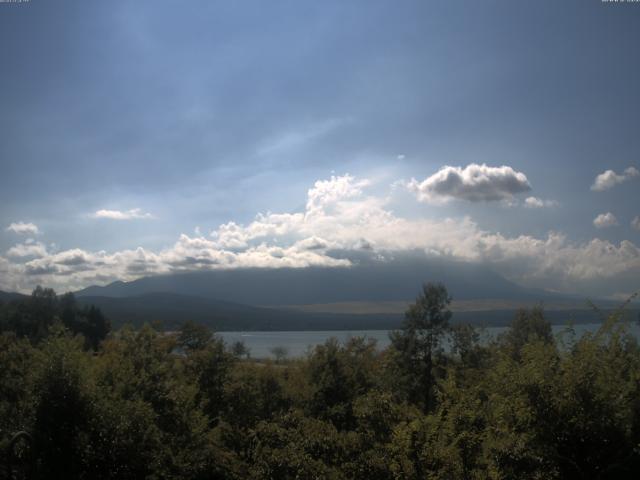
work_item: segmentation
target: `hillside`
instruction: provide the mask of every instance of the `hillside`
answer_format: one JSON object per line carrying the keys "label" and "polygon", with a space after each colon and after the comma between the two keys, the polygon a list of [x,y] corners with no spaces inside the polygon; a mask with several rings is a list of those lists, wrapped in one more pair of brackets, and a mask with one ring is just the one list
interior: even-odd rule
{"label": "hillside", "polygon": [[0,291],[0,302],[8,302],[14,300],[19,300],[17,299],[25,298],[26,296],[22,294],[14,292],[8,292]]}
{"label": "hillside", "polygon": [[[154,324],[166,330],[178,329],[186,320],[200,323],[218,331],[370,330],[384,330],[400,328],[404,315],[406,302],[371,302],[348,304],[285,305],[275,307],[259,307],[195,296],[163,292],[155,292],[129,297],[77,296],[79,305],[94,305],[99,307],[115,328],[128,324],[140,326],[146,323]],[[533,303],[513,301],[505,302],[475,300],[453,302],[453,323],[470,323],[477,326],[508,326],[519,307],[530,307]],[[596,323],[602,320],[600,315],[581,302],[549,303],[544,315],[550,323],[563,325],[569,323]],[[0,292],[0,303],[28,298],[25,294]],[[636,304],[627,309],[627,318],[636,319],[640,312]],[[602,305],[604,313],[611,311],[612,306],[610,302]]]}
{"label": "hillside", "polygon": [[396,328],[400,325],[402,316],[398,314],[372,314],[368,315],[346,314],[309,313],[296,311],[257,307],[193,296],[158,292],[130,297],[82,297],[77,300],[82,304],[91,304],[100,308],[116,327],[127,323],[137,325],[156,322],[166,329],[176,329],[187,320],[206,325],[217,331],[268,330],[329,330],[352,329],[385,329]]}
{"label": "hillside", "polygon": [[408,255],[389,262],[372,262],[347,268],[259,269],[214,270],[147,277],[126,283],[119,281],[103,287],[95,286],[75,292],[79,296],[127,297],[157,292],[165,292],[203,297],[256,306],[298,305],[361,301],[411,301],[419,292],[420,284],[427,282],[440,282],[446,285],[455,300],[488,299],[535,301],[562,299],[566,297],[542,291],[524,288],[511,282],[484,266],[468,263],[418,259]]}

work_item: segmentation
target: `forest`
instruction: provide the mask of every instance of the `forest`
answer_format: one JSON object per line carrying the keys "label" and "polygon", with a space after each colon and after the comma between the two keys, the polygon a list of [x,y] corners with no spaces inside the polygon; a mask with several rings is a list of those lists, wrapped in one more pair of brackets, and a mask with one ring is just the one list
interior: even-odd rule
{"label": "forest", "polygon": [[450,296],[442,284],[427,284],[406,313],[403,327],[391,333],[391,346],[381,351],[367,338],[354,338],[343,345],[332,339],[314,348],[306,357],[276,361],[252,359],[241,345],[227,345],[206,327],[187,321],[172,335],[149,325],[111,330],[108,319],[95,307],[79,306],[71,293],[58,296],[50,289],[37,288],[28,299],[7,301],[0,308],[0,478],[69,479],[452,479],[635,479],[640,468],[640,348],[622,308],[604,318],[599,331],[577,337],[569,324],[560,335],[554,335],[541,307],[519,311],[505,333],[487,343],[472,326],[451,323]]}

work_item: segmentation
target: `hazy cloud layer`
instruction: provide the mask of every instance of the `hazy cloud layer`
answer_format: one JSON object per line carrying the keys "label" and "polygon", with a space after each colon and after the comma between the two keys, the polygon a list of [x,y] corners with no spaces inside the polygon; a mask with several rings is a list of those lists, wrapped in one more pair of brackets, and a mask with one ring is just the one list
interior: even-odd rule
{"label": "hazy cloud layer", "polygon": [[628,167],[621,175],[612,170],[607,170],[596,177],[591,189],[594,191],[604,191],[612,188],[617,185],[636,177],[640,176],[640,171],[634,167]]}
{"label": "hazy cloud layer", "polygon": [[640,231],[640,216],[635,216],[631,222],[631,227],[635,229],[636,230]]}
{"label": "hazy cloud layer", "polygon": [[11,232],[18,234],[25,235],[36,235],[40,233],[39,229],[35,224],[31,223],[19,222],[11,223],[5,230]]}
{"label": "hazy cloud layer", "polygon": [[91,215],[94,218],[99,218],[117,220],[147,219],[153,218],[152,214],[143,212],[140,208],[135,208],[127,211],[112,210],[102,209],[97,211]]}
{"label": "hazy cloud layer", "polygon": [[436,173],[421,182],[413,178],[408,184],[408,189],[415,194],[419,201],[438,204],[447,202],[454,199],[464,200],[472,202],[509,201],[517,194],[529,191],[531,187],[524,173],[518,172],[508,166],[493,167],[485,165],[470,164],[463,168],[459,167],[445,166]]}
{"label": "hazy cloud layer", "polygon": [[597,228],[606,228],[619,225],[617,218],[610,212],[608,212],[603,214],[599,214],[593,221],[594,226]]}
{"label": "hazy cloud layer", "polygon": [[214,229],[209,236],[181,234],[173,246],[154,252],[142,247],[110,253],[103,251],[93,252],[77,249],[53,252],[34,242],[16,245],[0,261],[4,289],[27,291],[37,284],[49,285],[61,290],[105,283],[118,279],[129,280],[154,274],[205,269],[224,269],[248,267],[276,268],[285,267],[302,268],[310,266],[347,267],[364,258],[379,262],[391,262],[396,252],[420,251],[429,256],[489,264],[508,278],[524,285],[566,291],[579,291],[581,287],[596,284],[605,288],[614,280],[640,272],[640,248],[626,239],[618,245],[598,238],[582,244],[571,243],[562,233],[551,232],[544,239],[526,235],[511,237],[483,230],[468,217],[443,219],[409,218],[394,214],[389,207],[390,198],[366,194],[370,182],[345,175],[319,181],[308,191],[305,209],[301,212],[260,214],[247,225],[229,222]]}

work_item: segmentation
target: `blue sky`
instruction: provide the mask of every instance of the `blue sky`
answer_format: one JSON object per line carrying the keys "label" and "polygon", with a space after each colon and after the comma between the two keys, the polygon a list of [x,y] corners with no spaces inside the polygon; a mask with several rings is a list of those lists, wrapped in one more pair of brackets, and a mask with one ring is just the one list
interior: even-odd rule
{"label": "blue sky", "polygon": [[[39,282],[62,289],[188,268],[231,268],[248,265],[279,266],[334,265],[332,250],[354,250],[368,243],[381,258],[397,250],[411,249],[489,264],[509,278],[522,284],[565,291],[622,295],[640,287],[640,225],[632,222],[640,213],[640,140],[640,65],[637,50],[640,39],[640,5],[577,1],[414,1],[310,2],[34,1],[0,5],[0,168],[0,258],[1,288],[26,291]],[[243,241],[234,246],[224,242],[220,227],[232,222]],[[283,227],[267,214],[307,215],[310,219]],[[322,196],[323,219],[311,221],[310,202]],[[255,234],[255,215],[262,214],[269,234]],[[591,190],[597,176],[610,170],[603,188]],[[320,239],[324,246],[302,252],[309,239]],[[436,175],[446,165],[452,168],[447,181]]]}

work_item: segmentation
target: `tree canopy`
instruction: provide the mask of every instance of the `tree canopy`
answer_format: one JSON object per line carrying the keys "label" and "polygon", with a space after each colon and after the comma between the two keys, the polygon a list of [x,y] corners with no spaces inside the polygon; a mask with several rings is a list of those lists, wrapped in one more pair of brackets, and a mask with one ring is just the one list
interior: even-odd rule
{"label": "tree canopy", "polygon": [[[137,329],[126,327],[101,337],[105,323],[96,312],[75,306],[74,297],[39,288],[26,302],[1,305],[2,332],[0,336],[0,451],[5,451],[13,433],[23,431],[32,439],[31,454],[24,457],[30,468],[12,467],[13,478],[154,479],[295,479],[299,478],[366,479],[559,479],[572,478],[635,479],[640,468],[640,346],[623,316],[616,313],[591,334],[566,338],[554,336],[541,308],[520,311],[502,336],[484,341],[471,325],[450,327],[450,298],[442,285],[426,285],[407,313],[404,328],[392,334],[392,345],[381,351],[372,340],[356,337],[343,344],[333,339],[315,347],[303,358],[283,358],[278,361],[247,359],[236,345],[228,345],[206,328],[186,322],[181,331],[171,334],[147,326]],[[6,478],[4,464],[0,476]]]}

